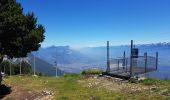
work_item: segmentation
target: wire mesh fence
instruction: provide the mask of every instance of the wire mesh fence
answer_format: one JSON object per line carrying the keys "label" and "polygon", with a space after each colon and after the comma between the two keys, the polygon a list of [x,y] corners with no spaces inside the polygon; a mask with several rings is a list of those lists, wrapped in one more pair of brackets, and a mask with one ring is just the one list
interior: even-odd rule
{"label": "wire mesh fence", "polygon": [[126,76],[135,75],[141,74],[153,71],[157,69],[157,57],[147,56],[139,56],[135,58],[126,57],[122,58],[115,58],[117,59],[111,58],[110,61],[110,69],[109,73],[116,74],[124,75]]}

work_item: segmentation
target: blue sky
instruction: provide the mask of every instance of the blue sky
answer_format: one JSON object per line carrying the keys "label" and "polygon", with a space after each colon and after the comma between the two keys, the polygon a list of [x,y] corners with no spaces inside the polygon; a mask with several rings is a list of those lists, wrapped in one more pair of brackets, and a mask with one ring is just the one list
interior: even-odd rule
{"label": "blue sky", "polygon": [[16,0],[21,3],[24,9],[24,12],[34,12],[38,19],[38,23],[44,24],[46,31],[45,36],[46,36],[45,40],[42,44],[43,47],[54,45],[60,46],[65,45],[69,45],[73,47],[101,46],[105,45],[107,40],[111,41],[111,45],[116,45],[129,44],[132,38],[137,44],[149,43],[166,42],[170,42],[170,0]]}

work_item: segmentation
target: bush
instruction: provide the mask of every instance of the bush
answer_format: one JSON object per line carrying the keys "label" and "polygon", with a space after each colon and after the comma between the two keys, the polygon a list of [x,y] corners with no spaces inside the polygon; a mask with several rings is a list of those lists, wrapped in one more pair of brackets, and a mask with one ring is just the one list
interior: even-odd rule
{"label": "bush", "polygon": [[134,78],[130,78],[129,81],[131,83],[138,83],[138,80]]}
{"label": "bush", "polygon": [[101,74],[102,72],[102,70],[100,69],[87,69],[89,70],[85,70],[80,73],[83,75],[88,75]]}
{"label": "bush", "polygon": [[65,76],[63,77],[78,77],[80,75],[78,74],[71,73],[67,73],[63,75]]}
{"label": "bush", "polygon": [[[3,61],[1,65],[3,73],[4,72],[6,73],[4,74],[10,75],[10,63],[11,65],[11,74],[14,75],[20,74],[20,63],[12,63],[8,61]],[[31,74],[32,72],[32,68],[30,64],[24,61],[22,61],[21,64],[21,70],[22,74]]]}
{"label": "bush", "polygon": [[[2,70],[0,71],[5,72],[6,75],[10,75],[10,63],[12,62],[10,62],[6,60],[1,63]],[[11,65],[11,74],[14,74],[14,68],[12,67],[12,63]]]}
{"label": "bush", "polygon": [[149,78],[144,80],[141,82],[145,85],[151,85],[160,84],[161,82],[161,80]]}
{"label": "bush", "polygon": [[[21,73],[24,74],[31,74],[32,73],[32,69],[31,65],[24,61],[22,61],[21,64]],[[15,75],[20,74],[20,63],[16,63],[18,64],[13,64],[14,72]]]}

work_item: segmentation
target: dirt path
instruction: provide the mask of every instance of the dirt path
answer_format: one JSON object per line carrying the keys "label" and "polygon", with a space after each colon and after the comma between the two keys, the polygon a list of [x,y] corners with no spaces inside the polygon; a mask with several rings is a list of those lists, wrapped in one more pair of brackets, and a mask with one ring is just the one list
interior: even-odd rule
{"label": "dirt path", "polygon": [[10,100],[8,99],[12,100],[10,99],[14,100],[12,99],[17,100],[52,100],[53,98],[52,93],[46,90],[39,92],[29,91],[21,87],[14,85],[9,86],[7,87],[11,87],[11,92],[2,98],[2,100]]}

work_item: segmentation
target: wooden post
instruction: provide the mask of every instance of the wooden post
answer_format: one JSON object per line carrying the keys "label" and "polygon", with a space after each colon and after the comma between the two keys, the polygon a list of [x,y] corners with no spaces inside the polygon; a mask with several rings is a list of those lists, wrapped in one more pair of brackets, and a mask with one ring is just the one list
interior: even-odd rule
{"label": "wooden post", "polygon": [[147,71],[147,53],[144,53],[144,57],[145,67],[145,74]]}
{"label": "wooden post", "polygon": [[130,59],[130,77],[132,77],[133,73],[133,72],[132,69],[133,71],[132,66],[133,68],[132,63],[132,59],[133,61],[132,54],[133,44],[133,40],[131,40],[131,46]]}
{"label": "wooden post", "polygon": [[156,69],[157,71],[158,63],[158,52],[156,52]]}
{"label": "wooden post", "polygon": [[109,41],[107,41],[107,67],[106,72],[109,72],[110,70],[110,66],[109,53]]}

